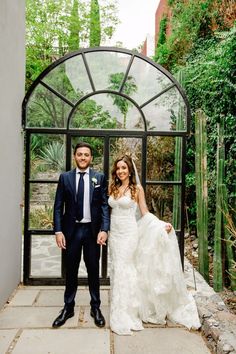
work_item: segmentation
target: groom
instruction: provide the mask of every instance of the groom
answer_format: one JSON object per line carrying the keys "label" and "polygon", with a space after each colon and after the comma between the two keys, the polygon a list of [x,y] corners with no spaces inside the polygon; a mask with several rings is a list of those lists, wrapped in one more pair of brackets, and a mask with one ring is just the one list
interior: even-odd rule
{"label": "groom", "polygon": [[100,309],[99,272],[100,244],[105,246],[110,222],[109,213],[109,209],[107,201],[107,185],[105,175],[101,173],[96,172],[89,167],[92,160],[92,148],[88,143],[80,142],[75,146],[74,153],[74,158],[77,168],[61,174],[59,179],[54,206],[54,229],[56,237],[56,244],[65,252],[66,266],[66,285],[64,295],[64,307],[59,315],[51,325],[55,328],[62,326],[67,319],[74,316],[75,297],[77,289],[77,280],[82,248],[85,264],[87,269],[89,289],[91,299],[90,303],[91,307],[90,313],[98,327],[103,327],[106,323]]}

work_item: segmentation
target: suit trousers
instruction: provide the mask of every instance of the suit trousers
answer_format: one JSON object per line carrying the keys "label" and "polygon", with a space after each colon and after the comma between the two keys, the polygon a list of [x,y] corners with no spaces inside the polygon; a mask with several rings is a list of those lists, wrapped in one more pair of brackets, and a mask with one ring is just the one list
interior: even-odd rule
{"label": "suit trousers", "polygon": [[77,290],[78,282],[78,273],[81,257],[82,249],[83,251],[83,256],[85,264],[87,269],[89,290],[91,299],[90,304],[92,308],[99,308],[101,301],[100,302],[99,283],[99,269],[100,249],[100,245],[97,244],[97,241],[92,232],[91,223],[76,223],[75,229],[73,234],[71,238],[67,240],[65,253],[66,265],[66,286],[64,296],[64,300],[66,308],[73,309],[75,304],[75,298]]}

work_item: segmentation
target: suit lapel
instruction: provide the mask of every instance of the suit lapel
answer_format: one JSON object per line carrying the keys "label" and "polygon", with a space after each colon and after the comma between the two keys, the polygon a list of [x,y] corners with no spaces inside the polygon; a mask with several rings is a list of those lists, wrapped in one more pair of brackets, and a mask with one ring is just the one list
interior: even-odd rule
{"label": "suit lapel", "polygon": [[90,205],[92,202],[92,200],[94,188],[94,184],[92,183],[92,179],[95,175],[95,173],[90,167],[89,172],[89,177],[90,193]]}
{"label": "suit lapel", "polygon": [[72,191],[75,198],[75,202],[76,200],[76,169],[73,169],[69,174],[69,183]]}

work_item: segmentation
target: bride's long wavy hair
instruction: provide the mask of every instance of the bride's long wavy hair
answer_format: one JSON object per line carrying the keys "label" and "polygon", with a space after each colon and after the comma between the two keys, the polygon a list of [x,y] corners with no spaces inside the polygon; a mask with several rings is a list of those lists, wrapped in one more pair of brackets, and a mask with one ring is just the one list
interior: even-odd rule
{"label": "bride's long wavy hair", "polygon": [[124,155],[121,157],[116,159],[113,165],[112,172],[111,170],[111,175],[112,179],[109,188],[109,194],[113,196],[116,200],[119,194],[119,189],[118,189],[122,184],[121,180],[118,177],[116,173],[117,169],[117,166],[118,162],[122,161],[126,163],[128,167],[129,175],[129,186],[131,193],[131,199],[136,199],[137,191],[137,185],[135,175],[135,173],[131,157],[128,155]]}

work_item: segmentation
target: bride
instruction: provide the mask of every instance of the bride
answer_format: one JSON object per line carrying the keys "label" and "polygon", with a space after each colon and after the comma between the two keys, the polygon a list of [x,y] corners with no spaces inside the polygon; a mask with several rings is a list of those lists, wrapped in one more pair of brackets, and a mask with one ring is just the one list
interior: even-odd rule
{"label": "bride", "polygon": [[[175,323],[181,324],[187,327],[196,329],[200,327],[199,317],[194,299],[187,291],[184,279],[176,236],[171,224],[161,221],[147,210],[143,187],[137,181],[134,166],[130,156],[125,155],[115,161],[112,171],[112,179],[109,190],[109,204],[111,208],[111,223],[109,241],[109,246],[111,261],[111,270],[110,275],[111,291],[110,323],[112,331],[120,335],[130,335],[134,331],[143,330],[142,322],[148,322],[162,324],[168,319]],[[136,218],[138,208],[142,216],[138,222]]]}

